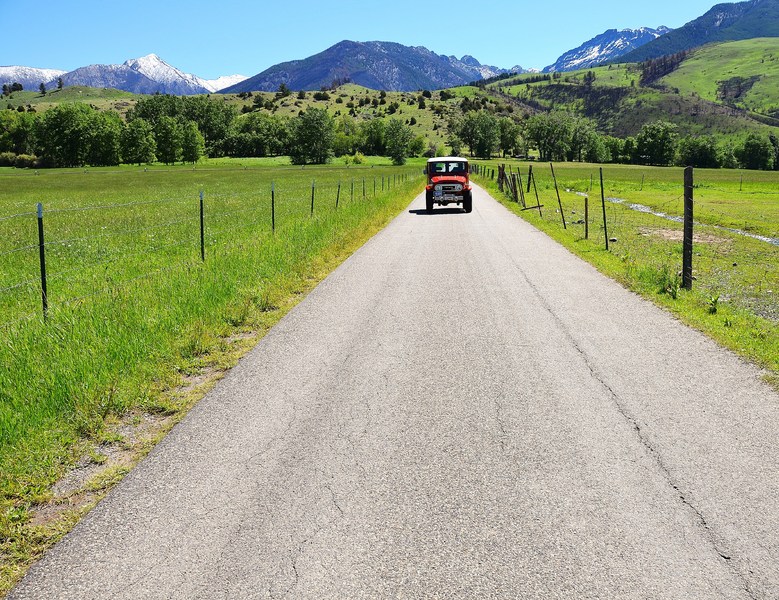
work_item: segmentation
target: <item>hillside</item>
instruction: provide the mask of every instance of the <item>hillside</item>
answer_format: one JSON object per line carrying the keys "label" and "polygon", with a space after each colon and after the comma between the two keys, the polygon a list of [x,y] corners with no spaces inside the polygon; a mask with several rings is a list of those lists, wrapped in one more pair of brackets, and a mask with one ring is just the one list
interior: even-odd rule
{"label": "hillside", "polygon": [[755,38],[779,36],[779,0],[750,0],[746,2],[723,4],[718,4],[702,16],[671,32],[623,56],[618,62],[641,62],[646,60],[695,48],[712,42],[735,41]]}
{"label": "hillside", "polygon": [[[621,137],[636,135],[644,124],[660,119],[671,121],[677,125],[682,135],[714,134],[735,139],[742,138],[750,132],[777,132],[776,128],[754,119],[747,113],[719,102],[672,89],[645,88],[639,85],[641,70],[637,64],[607,66],[561,74],[547,75],[527,74],[491,84],[488,88],[505,97],[513,98],[539,110],[559,109],[594,119],[602,132]],[[588,82],[588,73],[595,78]],[[779,89],[775,98],[779,101]]]}
{"label": "hillside", "polygon": [[365,42],[343,41],[322,52],[304,59],[278,64],[236,85],[226,88],[221,92],[232,93],[255,91],[276,91],[282,83],[293,90],[317,90],[331,86],[334,81],[349,81],[371,89],[391,91],[411,91],[423,89],[441,89],[465,84],[502,73],[507,70],[483,65],[471,56],[465,56],[459,60],[452,56],[442,56],[422,47],[411,47],[389,42]]}
{"label": "hillside", "polygon": [[697,50],[673,72],[661,79],[659,83],[684,95],[695,95],[707,101],[716,102],[779,118],[779,38],[760,38],[707,46]]}

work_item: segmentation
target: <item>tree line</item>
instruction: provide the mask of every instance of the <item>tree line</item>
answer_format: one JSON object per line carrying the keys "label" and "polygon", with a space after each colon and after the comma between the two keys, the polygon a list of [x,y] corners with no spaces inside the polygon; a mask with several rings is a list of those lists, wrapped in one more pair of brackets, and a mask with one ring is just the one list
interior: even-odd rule
{"label": "tree line", "polygon": [[537,149],[541,161],[577,161],[666,166],[670,165],[691,166],[701,168],[740,168],[767,170],[779,169],[779,137],[751,132],[742,142],[723,141],[711,136],[680,136],[676,124],[661,120],[645,124],[637,134],[623,139],[598,133],[594,120],[560,111],[536,114],[525,119],[498,118],[485,109],[466,113],[464,117],[454,119],[450,124],[450,145],[457,154],[466,145],[474,157],[487,158],[498,152],[504,155],[527,155],[530,149]]}
{"label": "tree line", "polygon": [[0,166],[76,167],[127,164],[196,162],[203,156],[259,157],[289,155],[296,164],[323,163],[335,156],[351,155],[359,161],[360,154],[386,155],[398,164],[404,163],[407,157],[422,154],[426,149],[424,137],[414,135],[408,123],[396,118],[375,118],[369,121],[358,121],[347,115],[334,119],[325,109],[310,108],[293,118],[258,112],[240,114],[229,104],[204,96],[181,97],[158,94],[141,98],[125,117],[114,111],[102,111],[83,103],[62,103],[42,113],[8,110],[0,112]]}
{"label": "tree line", "polygon": [[197,162],[202,156],[258,157],[288,155],[295,164],[324,163],[336,156],[347,156],[359,163],[363,155],[389,156],[395,164],[403,164],[411,156],[471,153],[474,157],[487,158],[496,154],[525,157],[534,148],[542,161],[579,161],[658,165],[674,164],[713,168],[779,169],[779,137],[750,133],[741,143],[721,142],[711,136],[681,137],[673,123],[658,121],[644,125],[636,136],[622,139],[598,133],[594,120],[559,110],[530,116],[499,116],[482,102],[463,99],[461,109],[465,112],[449,119],[446,146],[431,144],[410,129],[414,123],[390,116],[363,120],[347,114],[333,117],[324,109],[311,107],[292,118],[258,111],[241,114],[225,102],[205,96],[186,97],[155,95],[141,98],[124,118],[114,111],[101,111],[84,103],[63,103],[43,113],[10,110],[0,111],[0,166],[73,167],[127,164]]}

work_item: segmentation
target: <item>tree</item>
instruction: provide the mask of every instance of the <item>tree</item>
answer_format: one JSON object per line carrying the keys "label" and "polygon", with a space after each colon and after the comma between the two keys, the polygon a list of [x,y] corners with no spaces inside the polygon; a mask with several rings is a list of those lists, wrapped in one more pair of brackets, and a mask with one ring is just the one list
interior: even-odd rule
{"label": "tree", "polygon": [[62,77],[59,77],[57,80],[57,88],[58,90],[62,90],[64,86],[64,83]]}
{"label": "tree", "polygon": [[43,96],[47,95],[46,94],[46,87],[44,83],[41,83],[39,87],[40,94]]}
{"label": "tree", "polygon": [[469,146],[471,153],[480,158],[489,158],[494,150],[499,146],[500,138],[500,129],[498,121],[494,115],[485,110],[468,112],[460,123],[460,128],[458,134],[464,143]]}
{"label": "tree", "polygon": [[375,118],[361,124],[361,135],[363,139],[362,152],[367,155],[385,155],[385,124],[383,120]]}
{"label": "tree", "polygon": [[87,163],[96,166],[111,166],[120,164],[121,137],[124,125],[118,113],[114,112],[100,112],[94,111],[88,123],[88,141],[89,147],[87,155]]}
{"label": "tree", "polygon": [[515,149],[519,146],[521,130],[520,126],[512,120],[508,118],[501,118],[499,121],[499,146],[504,158],[507,154],[512,154]]}
{"label": "tree", "polygon": [[152,126],[149,122],[141,118],[136,118],[128,123],[122,134],[120,141],[121,149],[121,154],[124,162],[138,164],[155,162],[156,158],[156,143]]}
{"label": "tree", "polygon": [[183,98],[181,112],[173,115],[189,121],[194,121],[205,140],[205,148],[208,156],[215,157],[224,155],[224,142],[228,136],[233,122],[237,115],[235,108],[221,101],[217,101],[205,96],[193,96]]}
{"label": "tree", "polygon": [[157,158],[166,164],[172,164],[181,160],[183,135],[181,126],[178,120],[169,116],[163,116],[157,122],[155,129],[155,138],[157,149]]}
{"label": "tree", "polygon": [[668,165],[672,163],[675,154],[678,135],[676,125],[666,121],[659,120],[644,125],[636,138],[638,160],[643,164],[656,165]]}
{"label": "tree", "polygon": [[745,140],[743,145],[737,153],[742,166],[747,169],[772,170],[774,163],[774,158],[773,147],[768,138],[756,133],[750,133]]}
{"label": "tree", "polygon": [[404,165],[410,153],[410,146],[413,136],[411,129],[400,120],[392,118],[389,122],[386,127],[385,137],[386,141],[386,150],[388,155],[392,160],[393,164],[398,165]]}
{"label": "tree", "polygon": [[335,131],[333,120],[325,109],[310,108],[293,120],[291,129],[292,135],[290,153],[293,164],[323,164],[329,162],[333,154]]}
{"label": "tree", "polygon": [[58,167],[76,167],[85,165],[89,154],[90,138],[89,131],[94,109],[83,103],[65,103],[54,107],[44,113],[39,121],[36,135],[38,155],[42,157],[48,163]]}
{"label": "tree", "polygon": [[195,163],[199,161],[205,153],[205,140],[203,136],[200,132],[197,125],[194,121],[187,121],[182,129],[182,162],[188,162]]}
{"label": "tree", "polygon": [[680,139],[678,146],[678,163],[682,166],[690,166],[698,168],[716,168],[720,167],[719,152],[716,141],[712,136],[694,137],[691,136]]}
{"label": "tree", "polygon": [[586,118],[573,116],[571,119],[571,130],[570,147],[567,156],[568,160],[576,160],[581,162],[585,153],[594,143],[594,139],[597,135],[594,122]]}
{"label": "tree", "polygon": [[570,114],[560,111],[554,111],[549,113],[536,115],[528,119],[526,129],[528,138],[538,148],[541,161],[560,161],[565,160],[572,144],[573,126],[573,119]]}

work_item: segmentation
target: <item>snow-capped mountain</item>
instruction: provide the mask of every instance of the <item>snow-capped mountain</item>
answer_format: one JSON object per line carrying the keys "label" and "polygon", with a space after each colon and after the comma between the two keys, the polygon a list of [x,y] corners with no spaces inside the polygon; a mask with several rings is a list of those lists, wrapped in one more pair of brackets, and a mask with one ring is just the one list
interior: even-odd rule
{"label": "snow-capped mountain", "polygon": [[38,88],[40,84],[52,81],[65,74],[65,71],[53,69],[46,69],[18,66],[0,66],[0,85],[18,83],[22,85],[25,90],[34,90]]}
{"label": "snow-capped mountain", "polygon": [[154,53],[143,57],[131,59],[120,65],[104,65],[98,64],[81,67],[69,72],[61,70],[14,66],[0,67],[0,84],[20,83],[26,90],[36,90],[42,82],[49,88],[56,87],[57,81],[61,76],[64,86],[72,86],[76,85],[101,88],[113,88],[140,94],[166,93],[177,95],[201,94],[215,92],[221,89],[241,82],[247,78],[242,75],[231,75],[209,80],[184,72],[170,65]]}
{"label": "snow-capped mountain", "polygon": [[237,74],[235,75],[223,76],[216,79],[208,80],[201,79],[201,84],[212,92],[216,92],[225,88],[239,83],[247,79],[247,76]]}
{"label": "snow-capped mountain", "polygon": [[209,91],[202,79],[194,75],[185,73],[167,63],[154,53],[139,58],[127,60],[123,65],[134,71],[143,75],[160,86],[159,92],[181,95],[205,93]]}
{"label": "snow-capped mountain", "polygon": [[124,65],[153,81],[165,86],[167,90],[181,90],[179,91],[168,91],[164,93],[183,94],[194,94],[206,92],[214,92],[247,79],[244,75],[233,75],[225,76],[212,80],[207,80],[192,74],[185,73],[167,63],[155,54],[150,54],[143,57],[126,61]]}
{"label": "snow-capped mountain", "polygon": [[544,73],[576,70],[588,68],[620,57],[664,35],[672,30],[664,26],[655,29],[647,28],[617,30],[611,29],[585,43],[576,49],[566,52],[553,64],[543,69]]}

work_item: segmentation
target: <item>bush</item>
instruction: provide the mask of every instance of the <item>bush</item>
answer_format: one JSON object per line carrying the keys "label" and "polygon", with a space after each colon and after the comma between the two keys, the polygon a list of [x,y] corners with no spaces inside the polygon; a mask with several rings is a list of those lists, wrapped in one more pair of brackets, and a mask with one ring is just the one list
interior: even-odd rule
{"label": "bush", "polygon": [[17,168],[31,168],[36,167],[38,162],[38,158],[33,155],[21,154],[15,157],[14,166]]}
{"label": "bush", "polygon": [[12,152],[2,152],[0,155],[0,167],[9,167],[14,166],[16,158],[16,154]]}

